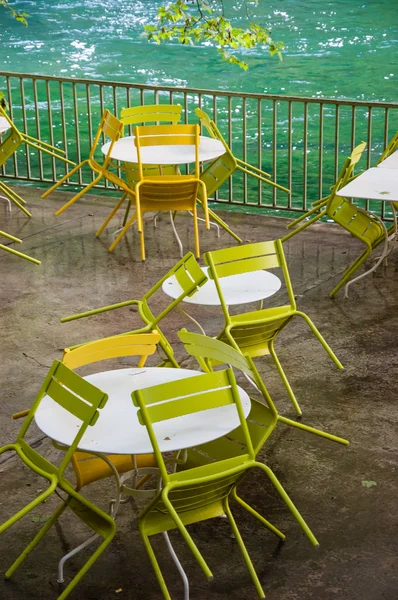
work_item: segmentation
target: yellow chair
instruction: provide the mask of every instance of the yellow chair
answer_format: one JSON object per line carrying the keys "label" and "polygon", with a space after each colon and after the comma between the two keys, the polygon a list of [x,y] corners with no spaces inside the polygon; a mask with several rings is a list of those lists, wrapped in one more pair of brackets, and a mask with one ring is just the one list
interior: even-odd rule
{"label": "yellow chair", "polygon": [[59,148],[51,145],[20,131],[9,116],[4,108],[0,106],[0,116],[7,120],[13,133],[17,134],[20,139],[21,139],[21,143],[24,143],[29,146],[54,158],[62,161],[73,166],[76,164],[65,157],[66,152]]}
{"label": "yellow chair", "polygon": [[[11,130],[5,139],[0,142],[0,167],[4,166],[9,158],[17,151],[18,147],[22,144],[23,140],[21,135],[15,127],[11,127]],[[4,195],[4,199],[10,201],[26,214],[29,218],[33,215],[25,208],[26,201],[21,197],[12,189],[2,181],[0,179],[0,192]],[[1,112],[0,116],[2,116]]]}
{"label": "yellow chair", "polygon": [[232,175],[235,170],[239,170],[247,175],[251,176],[264,183],[287,193],[290,194],[290,190],[274,182],[270,179],[271,175],[265,172],[261,169],[250,164],[234,156],[231,150],[216,125],[204,111],[198,108],[194,111],[199,118],[202,125],[206,128],[210,135],[212,137],[218,140],[223,144],[227,154],[222,157],[229,171],[229,175],[224,177],[218,187],[230,176]]}
{"label": "yellow chair", "polygon": [[[46,197],[50,194],[62,184],[67,181],[70,177],[84,166],[88,165],[93,172],[98,175],[92,181],[55,213],[56,217],[62,213],[79,199],[98,183],[101,179],[105,178],[118,188],[125,192],[124,199],[127,193],[129,197],[135,194],[122,179],[108,170],[112,165],[111,154],[115,143],[120,138],[123,128],[123,124],[106,109],[102,118],[89,154],[89,158],[81,162],[62,178],[54,185],[43,193],[42,198]],[[102,164],[99,164],[95,158],[95,153],[100,139],[103,135],[110,139],[110,146]]]}
{"label": "yellow chair", "polygon": [[383,161],[387,158],[393,153],[398,150],[398,131],[397,131],[392,138],[385,149],[380,158],[377,162],[376,165],[377,166]]}
{"label": "yellow chair", "polygon": [[[144,126],[135,128],[135,140],[139,170],[139,181],[135,187],[135,213],[127,222],[109,248],[111,253],[133,223],[137,219],[137,228],[140,233],[141,251],[141,258],[145,261],[145,251],[144,232],[142,215],[146,212],[175,211],[192,211],[194,222],[195,248],[196,258],[200,257],[196,202],[199,187],[202,187],[203,205],[207,229],[209,229],[209,220],[206,191],[203,183],[198,177],[191,175],[167,175],[145,176],[141,156],[141,148],[147,146],[161,146],[165,148],[169,145],[190,145],[195,147],[195,170],[199,173],[199,125],[164,125],[160,126]],[[125,198],[122,198],[112,211],[98,231],[96,235],[99,236],[122,205]]]}
{"label": "yellow chair", "polygon": [[[146,124],[177,124],[181,119],[182,105],[157,105],[143,105],[126,108],[122,108],[120,112],[120,119],[124,126],[123,135],[126,133],[126,127]],[[173,175],[179,173],[178,166],[170,165],[144,165],[143,170],[144,176],[161,175]],[[139,180],[139,168],[137,163],[125,163],[123,165],[128,185],[133,190],[135,185]],[[129,200],[126,209],[125,216],[123,222],[123,226],[126,224],[131,204]]]}
{"label": "yellow chair", "polygon": [[[40,261],[36,259],[7,246],[0,244],[1,249],[27,260],[33,263],[40,265],[41,263]],[[0,231],[0,236],[6,237],[12,241],[19,243],[22,243],[22,240],[10,234],[3,231]]]}
{"label": "yellow chair", "polygon": [[[301,317],[308,325],[329,356],[340,370],[343,366],[309,317],[304,313],[297,310],[293,289],[291,283],[281,240],[277,240],[244,245],[205,253],[203,257],[204,261],[209,267],[208,276],[213,279],[219,296],[222,309],[224,314],[225,324],[223,329],[217,338],[230,345],[249,357],[258,357],[270,354],[273,360],[288,394],[297,414],[302,415],[301,410],[278,358],[274,347],[275,339],[291,320],[297,316]],[[220,283],[221,278],[228,276],[274,268],[281,268],[284,279],[289,300],[288,304],[235,315],[230,314],[223,295]]]}

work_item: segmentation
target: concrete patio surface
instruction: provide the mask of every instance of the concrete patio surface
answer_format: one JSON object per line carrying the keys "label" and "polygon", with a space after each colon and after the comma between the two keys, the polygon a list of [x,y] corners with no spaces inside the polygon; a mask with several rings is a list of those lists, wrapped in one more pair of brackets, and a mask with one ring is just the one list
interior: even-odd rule
{"label": "concrete patio surface", "polygon": [[[350,439],[348,448],[280,424],[259,457],[270,465],[319,539],[320,549],[313,549],[263,473],[253,473],[242,486],[242,496],[287,535],[283,544],[241,508],[232,507],[268,600],[396,600],[398,596],[398,563],[397,452],[398,394],[395,387],[398,371],[397,343],[398,335],[398,253],[391,255],[388,266],[351,287],[348,300],[341,290],[333,301],[327,296],[344,270],[363,249],[360,243],[334,224],[315,224],[288,242],[285,249],[298,307],[312,318],[346,368],[339,372],[304,323],[297,319],[286,328],[277,341],[280,359],[303,410],[303,422]],[[40,267],[0,250],[1,405],[0,443],[13,442],[22,421],[12,421],[11,415],[30,406],[53,360],[61,358],[63,347],[134,329],[139,323],[133,311],[125,309],[62,325],[59,318],[108,304],[142,296],[180,258],[166,213],[155,230],[151,222],[146,223],[147,262],[140,263],[138,235],[131,230],[112,255],[106,249],[118,224],[117,218],[98,240],[94,234],[113,205],[114,199],[87,196],[57,218],[53,213],[72,195],[61,191],[42,201],[39,189],[15,187],[27,201],[34,217],[29,219],[14,207],[11,217],[0,199],[0,228],[24,239],[23,244],[12,246],[43,261]],[[129,503],[121,509],[116,538],[71,595],[71,600],[162,600],[162,595],[138,533],[137,516],[141,504]],[[178,532],[171,532],[172,541],[191,582],[191,600],[255,600],[256,593],[225,519],[216,519],[189,527],[216,578],[209,584]],[[56,566],[61,555],[85,539],[87,533],[72,514],[66,514],[8,582],[0,578],[0,600],[55,600],[62,589],[56,582]],[[0,523],[29,501],[43,488],[43,482],[8,454],[0,457]],[[4,572],[30,541],[58,502],[54,497],[0,536],[0,574]],[[284,236],[287,220],[266,216],[225,213],[225,218],[245,241],[264,241]],[[267,357],[257,363],[281,415],[295,416],[274,366]],[[182,327],[195,328],[175,310],[162,325],[182,366],[195,368],[195,361],[187,357],[175,334]],[[161,538],[153,543],[172,597],[176,600],[184,598],[180,579]],[[210,335],[217,335],[223,323],[221,309],[192,307],[191,313]],[[224,231],[218,240],[214,230],[208,231],[200,227],[201,252],[236,244]],[[113,493],[112,480],[88,487],[86,494],[104,508]],[[193,248],[192,218],[179,214],[176,223],[186,251]],[[32,430],[31,438],[46,457],[55,458],[56,452],[42,433]],[[69,581],[89,551],[72,558],[65,571]],[[283,303],[283,289],[267,301],[267,306]],[[112,368],[127,366],[132,361],[116,360]],[[158,308],[168,300],[159,293]]]}

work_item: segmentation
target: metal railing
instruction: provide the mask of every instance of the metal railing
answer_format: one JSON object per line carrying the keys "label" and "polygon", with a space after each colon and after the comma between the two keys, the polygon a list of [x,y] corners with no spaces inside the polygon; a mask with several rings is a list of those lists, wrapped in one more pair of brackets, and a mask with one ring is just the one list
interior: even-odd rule
{"label": "metal railing", "polygon": [[[166,103],[182,104],[184,122],[198,122],[194,110],[199,105],[215,120],[236,156],[271,173],[273,180],[292,190],[290,196],[242,173],[236,174],[216,193],[215,201],[225,203],[262,207],[279,211],[304,211],[312,201],[325,195],[335,180],[346,157],[358,142],[367,141],[367,148],[358,168],[367,168],[375,163],[398,126],[398,103],[374,102],[245,93],[144,85],[94,80],[0,72],[0,87],[9,101],[11,118],[26,132],[65,149],[69,159],[79,162],[87,156],[102,113],[106,107],[118,116],[120,108],[141,104]],[[66,172],[63,164],[22,146],[2,172],[5,177],[22,181],[51,183],[56,181]],[[92,172],[81,172],[70,180],[71,185],[84,185],[91,181]],[[106,181],[96,187],[100,189],[111,188]],[[388,209],[382,216],[389,217]]]}

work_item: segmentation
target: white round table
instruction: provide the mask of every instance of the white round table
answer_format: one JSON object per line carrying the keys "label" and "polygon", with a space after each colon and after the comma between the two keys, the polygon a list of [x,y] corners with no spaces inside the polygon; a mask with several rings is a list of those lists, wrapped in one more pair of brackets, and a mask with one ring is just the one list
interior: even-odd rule
{"label": "white round table", "polygon": [[[220,283],[226,304],[230,306],[260,301],[276,293],[281,288],[281,280],[275,274],[262,270],[252,272],[239,274],[221,278]],[[200,287],[198,291],[191,296],[183,299],[185,303],[207,306],[220,306],[221,304],[214,281],[208,278],[208,281]],[[174,274],[162,283],[162,288],[165,294],[174,299],[178,298],[183,292]],[[208,271],[208,267],[203,267],[202,270],[207,275]]]}
{"label": "white round table", "polygon": [[392,154],[380,163],[377,167],[378,168],[398,169],[398,150]]}
{"label": "white round table", "polygon": [[11,126],[10,125],[6,118],[0,116],[0,135],[1,135],[10,129]]}
{"label": "white round table", "polygon": [[[108,371],[90,375],[84,378],[108,394],[109,398],[95,425],[88,428],[79,445],[79,450],[107,454],[145,454],[152,453],[153,449],[145,426],[140,425],[137,416],[137,408],[133,405],[131,393],[136,390],[171,381],[202,375],[199,371],[173,368],[153,368],[131,368]],[[240,424],[235,404],[229,405],[167,420],[153,425],[161,452],[176,451],[208,442],[221,437],[236,428]],[[71,444],[81,423],[78,419],[69,413],[49,397],[45,396],[37,409],[35,420],[39,428],[49,437],[59,443],[67,446]],[[245,417],[249,414],[251,405],[249,397],[243,389],[238,387]]]}
{"label": "white round table", "polygon": [[[163,145],[159,146],[146,146],[141,149],[141,158],[143,164],[152,165],[177,165],[195,162],[195,147],[192,145],[172,145],[168,146]],[[127,136],[118,140],[114,145],[111,156],[115,160],[132,163],[138,163],[137,150],[134,141],[134,136]],[[199,153],[199,158],[200,162],[205,162],[213,160],[225,153],[225,149],[222,143],[218,140],[204,136],[200,136]],[[107,154],[111,142],[108,142],[101,147],[103,154]]]}

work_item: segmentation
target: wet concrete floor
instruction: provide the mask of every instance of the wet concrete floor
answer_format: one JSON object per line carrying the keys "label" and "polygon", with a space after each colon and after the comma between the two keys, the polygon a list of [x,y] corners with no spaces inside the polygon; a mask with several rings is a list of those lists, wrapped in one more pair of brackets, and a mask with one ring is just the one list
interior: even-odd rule
{"label": "wet concrete floor", "polygon": [[[277,341],[279,356],[303,410],[303,421],[352,440],[348,448],[280,424],[259,456],[274,470],[320,541],[320,549],[314,549],[262,473],[254,473],[245,481],[242,496],[287,535],[284,544],[238,507],[233,511],[269,600],[396,600],[398,596],[397,424],[398,420],[397,367],[398,254],[392,255],[388,265],[351,288],[348,300],[341,291],[333,301],[327,296],[344,270],[362,250],[361,243],[331,223],[315,225],[288,242],[285,251],[299,308],[311,316],[346,368],[339,372],[302,321],[291,322]],[[151,221],[146,223],[147,263],[140,262],[138,236],[131,231],[111,255],[107,249],[118,222],[117,218],[99,240],[94,234],[114,203],[113,199],[88,196],[57,218],[54,213],[71,195],[60,192],[43,201],[35,188],[20,188],[33,213],[31,220],[14,208],[11,217],[0,199],[0,228],[24,239],[24,243],[17,248],[43,261],[40,268],[0,250],[1,405],[0,443],[12,442],[22,422],[11,420],[11,414],[30,406],[53,359],[60,358],[64,347],[132,329],[139,323],[129,308],[62,325],[59,317],[132,298],[140,298],[180,257],[165,213],[155,230]],[[116,538],[69,598],[84,600],[161,600],[162,596],[137,530],[138,505],[130,502],[121,509]],[[170,537],[191,581],[191,600],[253,599],[257,596],[225,520],[218,519],[191,526],[191,531],[216,578],[209,584],[180,536],[175,531]],[[85,539],[86,530],[68,513],[7,583],[0,579],[1,600],[55,600],[61,591],[56,581],[56,564],[61,555]],[[44,483],[13,458],[0,457],[0,523],[33,498]],[[0,572],[5,572],[58,502],[52,499],[0,536]],[[282,238],[287,220],[262,216],[225,213],[225,218],[246,242]],[[292,407],[273,365],[266,357],[257,363],[280,412],[294,418]],[[161,538],[153,543],[173,599],[183,598],[182,585]],[[183,366],[195,368],[194,360],[186,357],[175,333],[183,326],[194,328],[175,311],[164,322],[163,328]],[[196,306],[190,310],[209,334],[216,335],[223,324],[221,310]],[[201,252],[236,244],[224,231],[218,240],[214,230],[207,231],[201,226]],[[94,485],[85,493],[104,508],[113,492],[111,480]],[[193,230],[190,216],[178,215],[177,224],[185,250],[193,248]],[[38,430],[30,435],[45,456],[53,458],[56,451]],[[65,576],[75,573],[87,552],[70,560]],[[266,305],[282,304],[284,296],[282,289]],[[157,307],[164,306],[167,299],[159,295]],[[121,358],[112,367],[127,365]]]}

